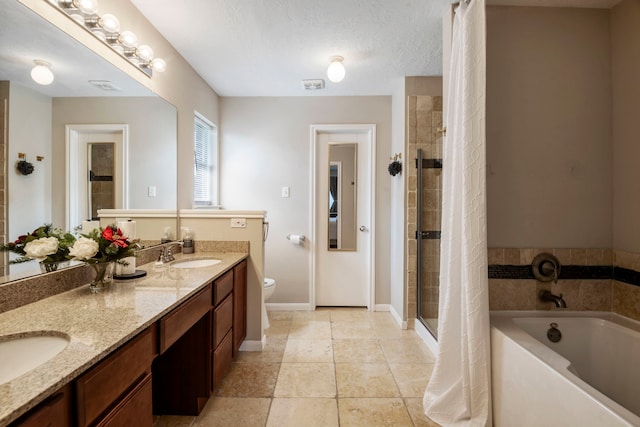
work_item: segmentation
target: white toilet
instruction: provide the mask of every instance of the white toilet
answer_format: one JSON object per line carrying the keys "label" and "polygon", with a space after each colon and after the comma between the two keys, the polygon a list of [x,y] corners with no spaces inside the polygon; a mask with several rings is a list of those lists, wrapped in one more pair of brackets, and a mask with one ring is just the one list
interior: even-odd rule
{"label": "white toilet", "polygon": [[270,278],[264,278],[264,287],[263,294],[265,303],[272,295],[276,287],[276,283],[274,279]]}
{"label": "white toilet", "polygon": [[276,283],[274,279],[270,278],[264,278],[263,288],[263,295],[264,299],[263,308],[263,323],[264,329],[268,329],[270,325],[266,309],[266,302],[272,295],[276,287]]}

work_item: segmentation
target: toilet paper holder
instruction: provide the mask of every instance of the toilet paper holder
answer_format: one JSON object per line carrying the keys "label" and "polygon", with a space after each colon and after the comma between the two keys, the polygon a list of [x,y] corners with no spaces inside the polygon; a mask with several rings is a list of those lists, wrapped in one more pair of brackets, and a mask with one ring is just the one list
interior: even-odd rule
{"label": "toilet paper holder", "polygon": [[[301,242],[305,240],[305,236],[303,235],[299,235],[298,237]],[[292,236],[298,236],[296,235],[289,234],[285,237],[289,240],[291,240]]]}

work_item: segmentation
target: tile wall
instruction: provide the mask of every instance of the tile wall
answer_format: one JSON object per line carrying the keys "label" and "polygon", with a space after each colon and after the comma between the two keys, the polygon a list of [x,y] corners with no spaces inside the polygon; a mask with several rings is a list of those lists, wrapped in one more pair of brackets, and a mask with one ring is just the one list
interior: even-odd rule
{"label": "tile wall", "polygon": [[[538,295],[541,290],[549,290],[555,294],[562,294],[569,310],[612,311],[640,321],[640,254],[613,250],[606,248],[541,249],[497,248],[488,248],[489,276],[489,300],[491,310],[550,310],[554,308],[554,304],[538,300]],[[551,253],[557,257],[561,265],[561,274],[557,283],[536,281],[528,267],[536,255],[542,252]]]}

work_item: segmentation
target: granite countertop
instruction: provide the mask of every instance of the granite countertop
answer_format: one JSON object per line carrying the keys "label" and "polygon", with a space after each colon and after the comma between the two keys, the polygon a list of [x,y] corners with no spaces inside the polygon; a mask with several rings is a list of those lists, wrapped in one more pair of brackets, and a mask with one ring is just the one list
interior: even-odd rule
{"label": "granite countertop", "polygon": [[176,259],[211,257],[223,261],[217,265],[192,269],[176,269],[170,265],[156,266],[154,262],[136,267],[147,272],[147,276],[139,279],[113,282],[106,291],[94,294],[89,291],[87,284],[74,289],[0,314],[0,342],[5,336],[45,334],[50,331],[70,337],[70,342],[64,350],[49,361],[13,380],[0,385],[0,426],[5,426],[68,383],[191,296],[208,283],[248,256],[248,253],[230,252],[225,253],[209,252],[198,252],[193,255],[176,254]]}

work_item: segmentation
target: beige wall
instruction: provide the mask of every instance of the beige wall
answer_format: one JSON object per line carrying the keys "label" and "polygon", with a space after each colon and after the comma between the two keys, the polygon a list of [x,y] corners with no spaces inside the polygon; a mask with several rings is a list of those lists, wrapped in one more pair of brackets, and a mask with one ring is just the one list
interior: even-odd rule
{"label": "beige wall", "polygon": [[614,249],[640,253],[640,169],[637,164],[640,154],[640,142],[638,130],[638,123],[640,111],[640,84],[638,80],[640,76],[640,3],[636,0],[625,0],[613,9],[611,14],[613,94],[613,173],[614,191],[613,245]]}
{"label": "beige wall", "polygon": [[608,10],[516,7],[488,7],[487,12],[487,155],[488,237],[489,247],[612,247],[612,191],[611,106],[610,23]]}
{"label": "beige wall", "polygon": [[[265,276],[276,278],[278,286],[269,303],[308,303],[310,242],[306,240],[302,246],[292,245],[286,238],[287,234],[311,235],[310,190],[310,178],[312,171],[310,163],[310,124],[377,124],[376,241],[376,304],[389,304],[389,195],[390,179],[387,169],[391,135],[391,97],[309,97],[247,98],[221,98],[221,126],[220,130],[221,150],[221,201],[224,209],[243,209],[266,210],[270,228],[265,250]],[[290,186],[290,198],[281,198],[282,186]]]}

